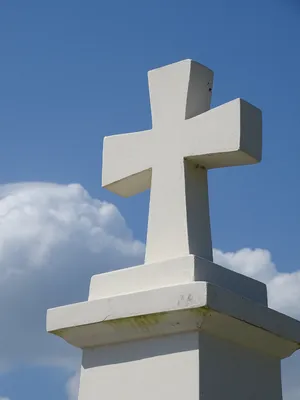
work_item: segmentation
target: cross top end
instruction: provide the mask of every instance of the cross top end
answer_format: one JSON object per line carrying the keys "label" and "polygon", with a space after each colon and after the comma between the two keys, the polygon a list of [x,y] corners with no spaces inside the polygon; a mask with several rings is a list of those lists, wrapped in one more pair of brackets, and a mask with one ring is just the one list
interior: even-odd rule
{"label": "cross top end", "polygon": [[156,124],[160,125],[164,123],[168,126],[173,122],[191,118],[209,110],[213,85],[213,71],[202,65],[194,61],[189,59],[149,71],[148,76],[152,117],[153,128]]}
{"label": "cross top end", "polygon": [[262,145],[262,116],[260,110],[243,100],[237,99],[210,110],[210,105],[213,83],[213,72],[206,67],[191,60],[186,60],[149,71],[148,75],[152,117],[152,130],[104,137],[102,185],[117,194],[127,197],[151,188],[146,254],[146,261],[150,262],[192,254],[212,260],[212,250],[209,215],[207,179],[207,170],[213,168],[251,164],[261,161]]}

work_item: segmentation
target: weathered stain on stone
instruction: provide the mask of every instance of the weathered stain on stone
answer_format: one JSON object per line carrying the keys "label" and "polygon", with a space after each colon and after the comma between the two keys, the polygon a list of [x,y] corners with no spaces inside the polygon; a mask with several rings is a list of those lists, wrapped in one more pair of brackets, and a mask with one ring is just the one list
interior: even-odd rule
{"label": "weathered stain on stone", "polygon": [[142,315],[125,318],[115,319],[117,320],[105,321],[104,323],[109,325],[115,328],[120,326],[121,325],[125,326],[127,325],[135,327],[144,330],[149,330],[149,328],[154,326],[160,323],[160,321],[164,318],[167,313],[165,312],[163,313],[155,313],[146,315]]}

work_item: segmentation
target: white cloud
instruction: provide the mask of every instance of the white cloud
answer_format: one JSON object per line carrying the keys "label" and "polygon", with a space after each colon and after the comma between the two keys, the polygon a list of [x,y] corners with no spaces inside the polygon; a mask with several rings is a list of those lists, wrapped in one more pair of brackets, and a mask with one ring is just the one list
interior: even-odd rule
{"label": "white cloud", "polygon": [[[144,245],[134,239],[123,218],[113,205],[91,198],[80,185],[63,185],[31,183],[0,186],[0,304],[5,305],[0,308],[1,331],[0,336],[0,368],[4,369],[22,364],[43,364],[74,367],[77,353],[60,339],[45,333],[45,317],[47,308],[63,304],[67,304],[86,299],[91,276],[102,271],[140,263],[143,259]],[[263,281],[268,284],[269,302],[271,307],[300,319],[300,270],[290,274],[278,272],[269,251],[260,249],[243,249],[233,253],[224,253],[219,250],[214,250],[214,257],[216,262],[226,267]],[[300,362],[300,357],[296,355],[285,361],[283,370],[285,393],[285,400],[295,400],[299,398],[298,374]],[[66,389],[70,400],[77,400],[78,374],[69,379]]]}
{"label": "white cloud", "polygon": [[260,249],[251,249],[245,248],[235,252],[230,252],[224,253],[219,250],[214,249],[214,261],[219,264],[225,267],[241,273],[263,282],[268,283],[277,273],[276,267],[272,261],[270,252],[266,250]]}
{"label": "white cloud", "polygon": [[11,400],[7,397],[0,397],[0,400]]}
{"label": "white cloud", "polygon": [[80,185],[30,184],[0,185],[0,304],[5,305],[0,308],[1,331],[0,336],[0,368],[5,369],[13,365],[35,363],[49,364],[72,363],[77,353],[60,339],[46,333],[45,317],[47,308],[82,300],[87,298],[90,276],[105,270],[141,263],[144,252],[144,244],[134,240],[123,218],[113,205],[91,198]]}
{"label": "white cloud", "polygon": [[[70,377],[67,382],[66,387],[66,392],[68,400],[76,400],[78,399],[79,381],[80,378],[79,373],[76,373],[76,374]],[[1,400],[1,397],[0,399]]]}

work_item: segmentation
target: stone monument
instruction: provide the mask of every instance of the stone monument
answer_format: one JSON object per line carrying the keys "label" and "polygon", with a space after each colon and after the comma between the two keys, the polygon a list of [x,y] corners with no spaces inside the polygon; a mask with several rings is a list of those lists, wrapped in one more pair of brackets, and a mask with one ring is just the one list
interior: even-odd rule
{"label": "stone monument", "polygon": [[207,169],[258,163],[261,159],[262,143],[262,119],[260,110],[240,98],[210,110],[213,81],[213,71],[189,59],[148,72],[153,126],[152,130],[106,137],[104,141],[102,186],[122,196],[129,196],[151,188],[145,265],[92,276],[88,301],[47,310],[47,330],[83,350],[80,383],[79,400],[128,400],[182,400],[282,400],[281,361],[300,348],[300,322],[268,308],[266,285],[213,263],[209,211],[207,180]]}

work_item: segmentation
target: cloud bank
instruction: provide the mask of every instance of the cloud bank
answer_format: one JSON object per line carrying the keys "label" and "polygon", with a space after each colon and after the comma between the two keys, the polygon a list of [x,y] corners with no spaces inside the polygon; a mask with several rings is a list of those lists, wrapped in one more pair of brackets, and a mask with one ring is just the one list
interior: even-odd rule
{"label": "cloud bank", "polygon": [[80,185],[32,184],[0,185],[0,305],[1,330],[0,335],[0,369],[6,369],[23,363],[57,365],[68,364],[72,365],[75,354],[74,350],[55,337],[45,333],[45,317],[47,308],[87,299],[90,278],[94,273],[140,263],[143,259],[144,245],[134,239],[123,218],[114,205],[91,198]]}
{"label": "cloud bank", "polygon": [[[24,364],[35,364],[59,366],[73,370],[77,360],[77,352],[61,340],[45,332],[45,315],[48,308],[87,299],[90,279],[93,274],[126,266],[136,265],[142,262],[144,253],[144,245],[135,239],[123,218],[115,206],[92,198],[79,184],[65,185],[34,183],[0,185],[0,318],[1,322],[0,345],[0,370],[6,370]],[[289,273],[279,273],[269,251],[261,249],[243,249],[233,253],[225,253],[219,250],[214,250],[214,260],[221,265],[262,281],[268,285],[269,305],[273,308],[300,319],[300,271]],[[284,383],[286,400],[298,400],[300,389],[297,374],[300,364],[300,357],[296,355],[284,362]],[[66,393],[71,400],[75,399],[78,388],[78,375],[70,378],[67,384]]]}

